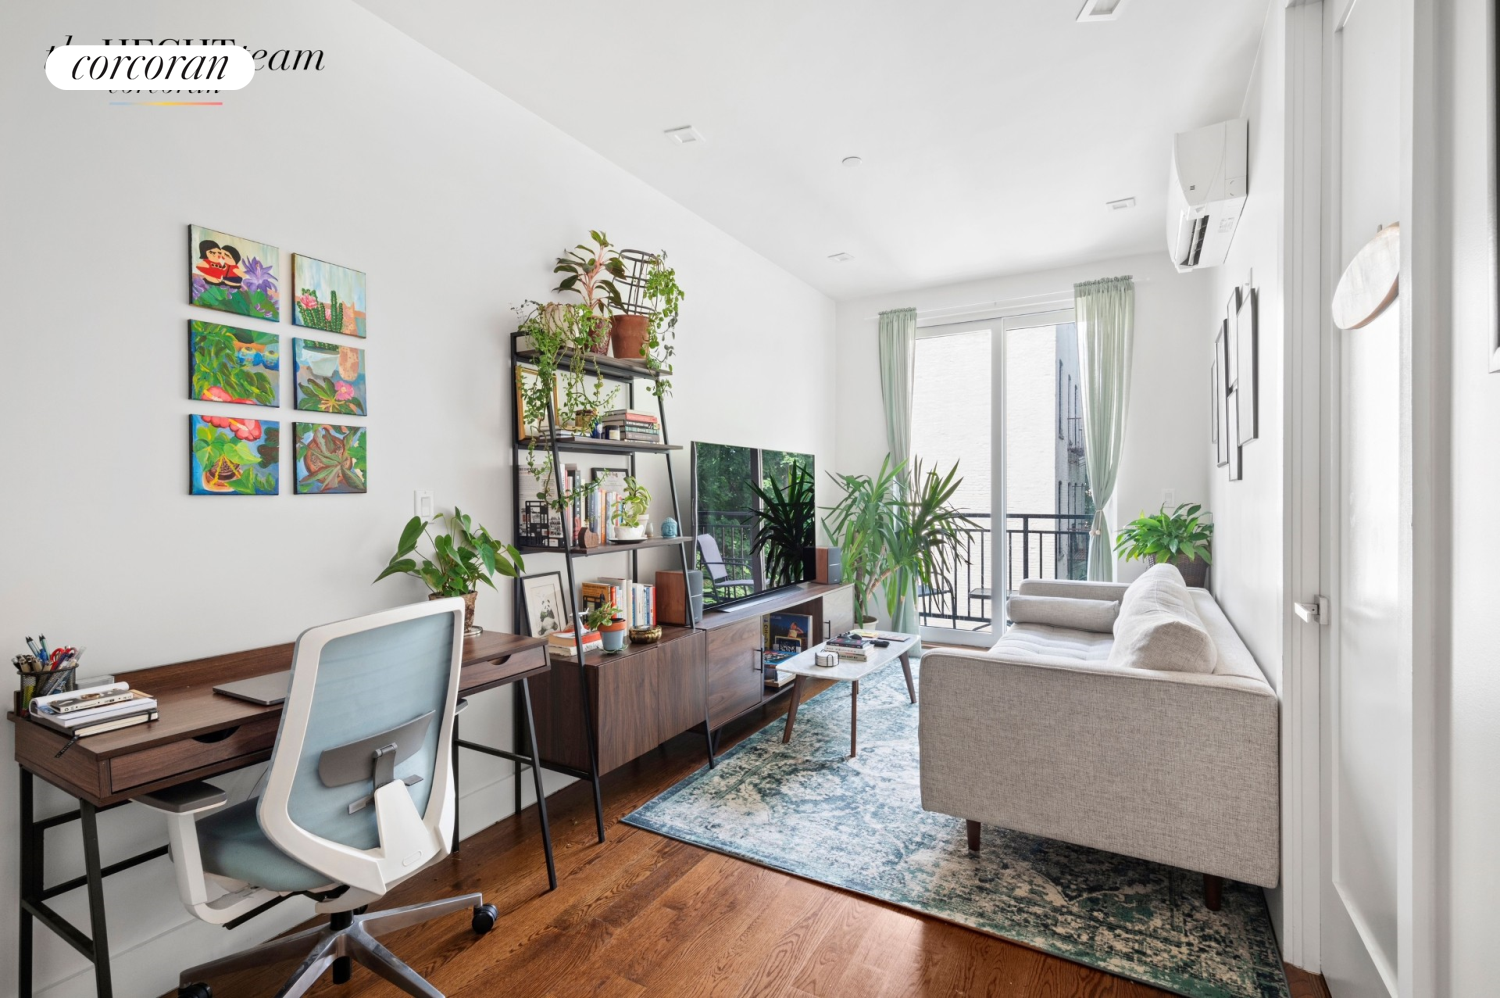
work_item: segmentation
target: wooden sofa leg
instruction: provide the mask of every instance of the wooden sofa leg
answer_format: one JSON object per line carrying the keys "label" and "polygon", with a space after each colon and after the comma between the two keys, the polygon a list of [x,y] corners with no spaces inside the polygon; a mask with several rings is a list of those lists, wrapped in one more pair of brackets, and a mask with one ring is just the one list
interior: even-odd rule
{"label": "wooden sofa leg", "polygon": [[1204,874],[1204,897],[1207,908],[1212,911],[1219,911],[1221,907],[1223,880],[1220,876]]}
{"label": "wooden sofa leg", "polygon": [[970,820],[966,820],[967,843],[969,851],[978,853],[980,850],[981,826],[980,821]]}

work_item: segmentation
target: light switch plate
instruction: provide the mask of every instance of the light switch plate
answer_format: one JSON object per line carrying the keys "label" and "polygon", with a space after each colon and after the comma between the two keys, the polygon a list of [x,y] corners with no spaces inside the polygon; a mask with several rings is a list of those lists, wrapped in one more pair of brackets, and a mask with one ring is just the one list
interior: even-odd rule
{"label": "light switch plate", "polygon": [[415,490],[414,495],[414,515],[424,518],[432,518],[434,511],[434,499],[432,490]]}
{"label": "light switch plate", "polygon": [[1175,490],[1171,489],[1167,489],[1163,491],[1163,504],[1168,510],[1175,508]]}

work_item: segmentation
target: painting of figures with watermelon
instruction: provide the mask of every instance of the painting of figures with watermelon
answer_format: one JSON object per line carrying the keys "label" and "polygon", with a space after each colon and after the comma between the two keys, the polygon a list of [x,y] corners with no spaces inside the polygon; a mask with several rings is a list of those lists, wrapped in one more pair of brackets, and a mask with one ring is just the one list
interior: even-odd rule
{"label": "painting of figures with watermelon", "polygon": [[279,337],[273,334],[237,328],[215,323],[191,320],[190,325],[190,397],[197,400],[276,407],[279,403]]}
{"label": "painting of figures with watermelon", "polygon": [[350,493],[363,493],[367,491],[366,427],[360,426],[345,426],[299,422],[295,424],[296,436],[296,493],[300,495]]}
{"label": "painting of figures with watermelon", "polygon": [[294,283],[296,290],[293,320],[295,324],[314,329],[360,337],[366,337],[366,276],[363,272],[339,266],[300,254],[293,254]]}
{"label": "painting of figures with watermelon", "polygon": [[196,225],[190,225],[190,254],[193,262],[190,271],[190,304],[271,321],[279,321],[279,248]]}
{"label": "painting of figures with watermelon", "polygon": [[279,488],[279,422],[209,414],[190,416],[190,495],[276,495]]}

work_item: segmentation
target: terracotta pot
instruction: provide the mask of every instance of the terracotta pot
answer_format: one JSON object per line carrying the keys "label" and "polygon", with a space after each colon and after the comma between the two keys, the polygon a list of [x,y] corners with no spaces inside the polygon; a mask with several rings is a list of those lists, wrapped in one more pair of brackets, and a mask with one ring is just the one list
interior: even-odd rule
{"label": "terracotta pot", "polygon": [[[464,622],[466,634],[476,634],[482,632],[482,628],[477,628],[474,623],[477,595],[477,591],[470,591],[462,596],[465,605]],[[429,601],[448,598],[438,593],[429,594]]]}
{"label": "terracotta pot", "polygon": [[645,357],[645,348],[649,338],[649,330],[650,316],[627,314],[612,316],[610,335],[613,347],[613,355],[618,359],[639,361]]}

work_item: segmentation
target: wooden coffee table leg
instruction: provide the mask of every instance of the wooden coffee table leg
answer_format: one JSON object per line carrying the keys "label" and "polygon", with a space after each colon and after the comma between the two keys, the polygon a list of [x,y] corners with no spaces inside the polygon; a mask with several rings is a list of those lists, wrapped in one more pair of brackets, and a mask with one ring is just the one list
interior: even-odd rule
{"label": "wooden coffee table leg", "polygon": [[917,696],[910,664],[909,653],[902,653],[900,657],[901,664],[909,694],[910,702],[914,705],[917,701]]}
{"label": "wooden coffee table leg", "polygon": [[851,704],[851,745],[850,758],[854,758],[857,754],[857,701],[859,689],[859,680],[852,681]]}
{"label": "wooden coffee table leg", "polygon": [[801,697],[800,693],[803,677],[799,675],[795,677],[791,694],[791,701],[788,711],[783,736],[783,744],[789,742],[793,729]]}

